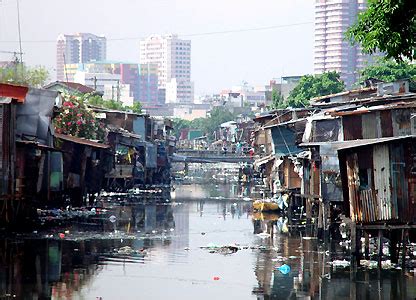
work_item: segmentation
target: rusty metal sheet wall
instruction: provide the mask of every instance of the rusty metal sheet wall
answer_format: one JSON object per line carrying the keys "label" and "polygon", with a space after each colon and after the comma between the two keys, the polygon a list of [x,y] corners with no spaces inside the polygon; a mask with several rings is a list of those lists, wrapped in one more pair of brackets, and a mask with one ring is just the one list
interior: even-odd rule
{"label": "rusty metal sheet wall", "polygon": [[412,109],[411,112],[411,117],[412,115],[411,122],[411,133],[412,135],[416,135],[416,110],[414,109]]}
{"label": "rusty metal sheet wall", "polygon": [[342,192],[342,186],[341,182],[339,166],[338,153],[329,145],[321,145],[320,149],[321,163],[322,180],[321,184],[322,190],[322,196],[323,200],[339,202],[343,201]]}
{"label": "rusty metal sheet wall", "polygon": [[409,135],[411,134],[411,130],[410,111],[409,109],[397,109],[392,111],[392,120],[393,132],[393,136],[402,136]]}
{"label": "rusty metal sheet wall", "polygon": [[362,219],[363,222],[372,222],[378,220],[378,208],[377,203],[372,190],[370,189],[366,189],[368,190],[361,190],[360,193],[360,201],[363,208]]}
{"label": "rusty metal sheet wall", "polygon": [[350,208],[350,216],[352,221],[361,221],[362,219],[361,210],[359,200],[359,187],[360,183],[359,180],[358,157],[356,153],[351,154],[347,155],[346,160],[347,176],[348,188],[348,192]]}
{"label": "rusty metal sheet wall", "polygon": [[378,203],[379,211],[379,220],[389,220],[393,217],[392,214],[391,189],[390,178],[390,170],[389,147],[386,145],[375,145],[373,149],[374,180],[374,184],[376,197]]}
{"label": "rusty metal sheet wall", "polygon": [[406,171],[407,178],[408,184],[408,207],[407,211],[408,215],[408,219],[414,223],[416,220],[416,143],[410,142],[407,146],[405,151]]}
{"label": "rusty metal sheet wall", "polygon": [[391,112],[387,110],[383,111],[380,111],[380,123],[381,127],[382,137],[389,137],[393,136],[393,130],[392,123]]}
{"label": "rusty metal sheet wall", "polygon": [[342,121],[343,121],[343,125],[344,139],[345,141],[350,140],[363,139],[362,126],[362,116],[360,115],[353,115],[349,116],[345,116]]}
{"label": "rusty metal sheet wall", "polygon": [[362,130],[363,138],[366,139],[378,138],[379,137],[377,131],[377,121],[376,114],[374,113],[367,113],[369,114],[364,114],[362,117]]}
{"label": "rusty metal sheet wall", "polygon": [[393,212],[398,219],[403,220],[407,220],[408,200],[408,192],[406,171],[406,167],[404,153],[403,144],[393,144],[390,146],[391,166],[392,201],[394,208]]}

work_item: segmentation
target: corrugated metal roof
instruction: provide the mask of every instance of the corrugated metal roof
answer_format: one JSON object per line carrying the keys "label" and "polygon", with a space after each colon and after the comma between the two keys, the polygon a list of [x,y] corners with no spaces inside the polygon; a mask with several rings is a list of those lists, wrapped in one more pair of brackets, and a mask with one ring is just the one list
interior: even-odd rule
{"label": "corrugated metal roof", "polygon": [[28,87],[21,86],[8,84],[0,83],[0,96],[3,97],[9,97],[15,99],[19,100],[17,101],[23,103],[29,90]]}
{"label": "corrugated metal roof", "polygon": [[334,145],[336,150],[342,150],[346,149],[359,147],[369,145],[379,144],[382,143],[395,141],[399,140],[412,138],[416,138],[416,136],[414,135],[406,135],[408,136],[390,137],[371,139],[354,140],[348,141],[338,142],[337,145]]}
{"label": "corrugated metal roof", "polygon": [[299,147],[312,147],[325,145],[329,145],[335,150],[341,150],[351,148],[381,143],[410,138],[416,138],[416,135],[406,135],[408,136],[389,137],[370,139],[365,139],[345,141],[329,142],[317,142],[303,143],[299,144]]}
{"label": "corrugated metal roof", "polygon": [[96,142],[82,138],[56,133],[55,132],[55,137],[63,140],[75,143],[89,146],[97,148],[107,149],[111,147],[110,146],[105,144]]}

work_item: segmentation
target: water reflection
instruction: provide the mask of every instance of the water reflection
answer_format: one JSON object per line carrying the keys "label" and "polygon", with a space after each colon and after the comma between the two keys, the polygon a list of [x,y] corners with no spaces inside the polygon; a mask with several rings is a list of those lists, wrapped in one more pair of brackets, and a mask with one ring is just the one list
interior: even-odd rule
{"label": "water reflection", "polygon": [[[58,239],[58,230],[40,233],[33,237],[3,238],[0,243],[0,299],[98,299],[166,299],[352,299],[414,299],[416,295],[416,284],[413,272],[401,270],[378,271],[372,270],[361,270],[355,274],[350,273],[348,268],[334,268],[327,263],[333,260],[348,258],[340,245],[333,245],[331,252],[315,239],[302,238],[300,233],[289,232],[288,220],[284,215],[253,213],[251,202],[233,197],[226,199],[210,197],[219,190],[215,185],[177,187],[174,201],[146,201],[146,204],[104,201],[101,212],[87,222],[80,222],[63,230],[69,230],[64,239]],[[239,247],[238,252],[223,255],[199,249],[211,243],[221,246],[233,244]],[[290,272],[283,274],[278,268],[284,264],[290,267]],[[185,199],[180,196],[190,189],[196,192]],[[230,185],[219,188],[230,190],[230,197],[237,190]],[[116,218],[114,224],[109,220],[112,215]],[[52,239],[43,237],[52,234]],[[203,198],[198,191],[205,193]]]}

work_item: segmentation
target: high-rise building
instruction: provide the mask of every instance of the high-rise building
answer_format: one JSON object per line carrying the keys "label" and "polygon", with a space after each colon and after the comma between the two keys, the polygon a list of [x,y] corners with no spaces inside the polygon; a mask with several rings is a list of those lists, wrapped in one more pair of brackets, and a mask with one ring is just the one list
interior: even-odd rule
{"label": "high-rise building", "polygon": [[348,89],[358,80],[359,70],[364,67],[366,63],[371,63],[373,59],[371,55],[363,54],[359,46],[351,46],[349,42],[345,38],[345,32],[357,19],[358,13],[366,9],[366,0],[315,0],[315,27],[314,70],[315,74],[331,71],[337,71]]}
{"label": "high-rise building", "polygon": [[128,84],[130,87],[130,96],[139,101],[139,65],[136,63],[123,62],[115,61],[93,61],[95,62],[84,63],[70,64],[66,64],[65,67],[66,76],[70,82],[75,81],[75,75],[80,71],[82,72],[104,74],[116,74],[120,75],[120,84]]}
{"label": "high-rise building", "polygon": [[106,60],[106,38],[103,36],[99,36],[88,33],[78,33],[70,35],[64,34],[59,35],[57,41],[57,81],[65,81],[67,80],[65,72],[65,64],[89,63],[88,62]]}
{"label": "high-rise building", "polygon": [[160,89],[166,89],[166,103],[193,103],[193,84],[191,81],[191,41],[179,39],[177,35],[171,34],[166,36],[153,35],[145,39],[140,42],[140,64],[156,64],[158,68],[158,85]]}
{"label": "high-rise building", "polygon": [[158,65],[156,64],[146,63],[148,64],[139,64],[139,100],[144,103],[149,104],[159,104],[158,83]]}

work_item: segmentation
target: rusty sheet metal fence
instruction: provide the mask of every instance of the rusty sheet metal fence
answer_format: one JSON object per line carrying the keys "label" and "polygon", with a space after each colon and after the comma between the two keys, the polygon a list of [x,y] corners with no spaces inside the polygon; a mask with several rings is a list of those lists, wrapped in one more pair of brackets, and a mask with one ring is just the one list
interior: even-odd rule
{"label": "rusty sheet metal fence", "polygon": [[412,222],[416,220],[413,211],[415,210],[414,195],[416,172],[416,161],[412,161],[412,157],[416,157],[416,147],[412,146],[416,139],[408,139],[388,144],[377,144],[353,150],[349,150],[345,157],[346,171],[346,179],[348,186],[348,195],[350,207],[350,214],[353,221],[366,223],[381,221]]}
{"label": "rusty sheet metal fence", "polygon": [[391,202],[390,175],[389,152],[388,145],[375,145],[373,149],[374,179],[374,186],[379,209],[379,220],[388,220],[396,217],[393,211],[393,205]]}

